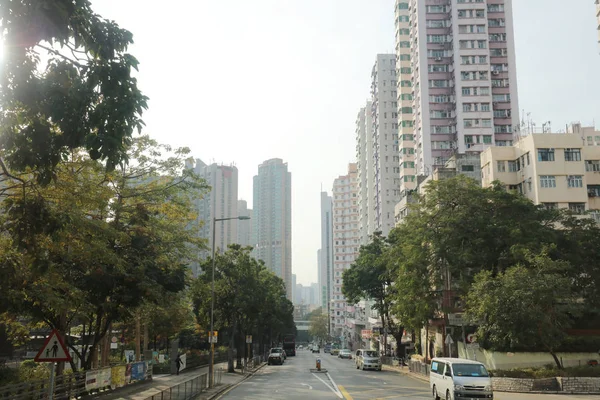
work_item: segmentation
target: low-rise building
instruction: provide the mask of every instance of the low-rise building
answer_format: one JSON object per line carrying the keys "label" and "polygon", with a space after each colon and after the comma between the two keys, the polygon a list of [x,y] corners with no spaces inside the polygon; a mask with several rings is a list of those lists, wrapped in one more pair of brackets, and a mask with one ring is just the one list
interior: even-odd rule
{"label": "low-rise building", "polygon": [[523,137],[512,146],[502,147],[490,147],[481,154],[482,186],[487,187],[497,180],[501,182],[510,190],[515,190],[532,200],[536,204],[541,204],[549,208],[567,208],[578,214],[589,214],[600,223],[600,132],[592,128],[583,128],[579,125],[572,125],[567,134],[533,134]]}

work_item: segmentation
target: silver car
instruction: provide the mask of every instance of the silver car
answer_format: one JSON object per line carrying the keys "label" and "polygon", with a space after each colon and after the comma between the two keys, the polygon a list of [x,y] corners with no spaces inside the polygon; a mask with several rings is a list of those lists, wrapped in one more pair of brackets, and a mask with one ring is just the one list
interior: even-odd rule
{"label": "silver car", "polygon": [[355,356],[355,360],[356,368],[364,370],[367,369],[372,369],[380,371],[382,370],[382,363],[378,352],[374,350],[367,350],[361,349],[356,351]]}

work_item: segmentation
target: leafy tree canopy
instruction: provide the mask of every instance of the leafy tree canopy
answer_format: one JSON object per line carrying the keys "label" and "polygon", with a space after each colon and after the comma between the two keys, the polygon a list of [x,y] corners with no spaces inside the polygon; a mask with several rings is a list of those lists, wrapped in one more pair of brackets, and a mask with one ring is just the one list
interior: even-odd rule
{"label": "leafy tree canopy", "polygon": [[467,297],[467,316],[473,323],[478,325],[478,334],[482,343],[493,349],[510,350],[525,350],[533,348],[543,348],[551,354],[560,369],[561,365],[556,355],[556,350],[566,338],[566,329],[570,328],[573,318],[581,312],[582,305],[578,300],[578,295],[574,292],[569,278],[564,275],[570,267],[565,261],[552,261],[545,253],[538,255],[528,255],[529,267],[517,264],[494,276],[491,271],[483,271],[478,274]]}
{"label": "leafy tree canopy", "polygon": [[8,175],[11,168],[17,171],[32,170],[40,183],[48,184],[55,175],[54,168],[75,149],[84,148],[93,160],[103,160],[109,172],[128,161],[127,150],[132,143],[132,134],[143,127],[142,113],[147,106],[147,99],[140,91],[131,71],[138,68],[138,61],[126,50],[133,41],[133,35],[128,31],[94,13],[89,0],[8,0],[0,2],[0,23],[3,32],[4,52],[0,66],[0,165],[4,174]]}

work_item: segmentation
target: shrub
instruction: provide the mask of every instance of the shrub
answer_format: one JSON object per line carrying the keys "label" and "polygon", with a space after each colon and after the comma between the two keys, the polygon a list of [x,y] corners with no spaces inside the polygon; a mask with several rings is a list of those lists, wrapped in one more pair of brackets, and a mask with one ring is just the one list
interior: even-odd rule
{"label": "shrub", "polygon": [[547,366],[545,367],[517,368],[505,370],[493,370],[489,373],[494,377],[522,378],[523,379],[536,379],[558,377],[600,377],[600,368],[587,366],[573,367],[568,367],[562,370],[552,367]]}

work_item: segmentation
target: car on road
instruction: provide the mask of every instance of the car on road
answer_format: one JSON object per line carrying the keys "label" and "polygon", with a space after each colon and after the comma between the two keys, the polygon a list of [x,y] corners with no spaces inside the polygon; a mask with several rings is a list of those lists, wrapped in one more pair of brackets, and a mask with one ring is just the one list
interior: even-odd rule
{"label": "car on road", "polygon": [[312,353],[320,353],[320,347],[317,345],[313,345],[312,349]]}
{"label": "car on road", "polygon": [[338,358],[343,359],[352,359],[352,354],[350,350],[346,349],[343,349],[339,351]]}
{"label": "car on road", "polygon": [[282,348],[272,348],[270,351],[268,358],[268,365],[276,364],[283,365],[285,358],[285,354]]}
{"label": "car on road", "polygon": [[340,350],[341,349],[336,348],[332,348],[330,351],[330,354],[336,356],[339,354]]}
{"label": "car on road", "polygon": [[382,370],[382,364],[378,351],[373,350],[358,349],[355,354],[355,364],[357,369],[361,369],[363,370],[368,369],[372,369],[380,371]]}
{"label": "car on road", "polygon": [[439,400],[440,398],[448,400],[463,399],[493,399],[493,395],[492,382],[489,373],[483,364],[473,360],[454,358],[434,358],[431,362],[430,379],[430,389],[434,399]]}

